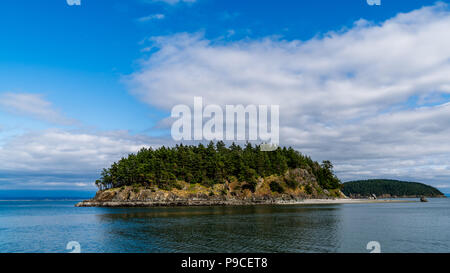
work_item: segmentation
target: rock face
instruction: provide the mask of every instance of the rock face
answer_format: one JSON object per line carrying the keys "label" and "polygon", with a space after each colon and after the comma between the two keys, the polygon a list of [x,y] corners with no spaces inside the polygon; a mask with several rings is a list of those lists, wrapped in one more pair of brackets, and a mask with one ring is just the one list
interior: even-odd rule
{"label": "rock face", "polygon": [[[209,206],[242,205],[269,204],[294,204],[310,198],[304,195],[279,194],[258,196],[253,195],[249,196],[231,196],[225,195],[215,196],[211,196],[204,194],[191,194],[187,196],[178,195],[172,192],[160,191],[156,192],[152,192],[146,189],[139,190],[137,193],[131,192],[127,189],[121,191],[117,191],[113,189],[100,192],[91,200],[82,201],[75,206],[80,207],[144,207],[167,206]],[[319,199],[333,199],[338,197],[323,196]],[[345,196],[341,196],[338,198],[345,198]]]}
{"label": "rock face", "polygon": [[188,198],[184,198],[177,196],[170,195],[165,198],[159,198],[159,196],[154,196],[156,197],[143,200],[125,200],[97,201],[95,199],[81,202],[75,206],[80,207],[144,207],[167,206],[215,206],[238,205],[272,204],[292,204],[303,201],[305,199],[301,197],[295,197],[286,195],[277,197],[247,198],[241,199],[234,197],[223,197],[195,196]]}
{"label": "rock face", "polygon": [[[299,169],[286,174],[291,180],[295,185],[290,187],[284,182],[283,177],[269,177],[264,179],[260,178],[253,192],[248,189],[245,183],[240,183],[236,181],[228,181],[222,184],[216,184],[210,187],[206,187],[198,184],[189,184],[178,180],[177,187],[170,190],[164,190],[154,187],[134,186],[130,186],[99,191],[93,199],[84,201],[76,205],[78,207],[143,207],[166,206],[202,206],[235,205],[274,204],[291,204],[300,202],[306,199],[324,199],[347,198],[339,189],[331,190],[322,190],[315,180],[309,173]],[[280,184],[284,191],[283,193],[273,192],[269,185],[275,181]],[[294,183],[291,177],[295,177]]]}

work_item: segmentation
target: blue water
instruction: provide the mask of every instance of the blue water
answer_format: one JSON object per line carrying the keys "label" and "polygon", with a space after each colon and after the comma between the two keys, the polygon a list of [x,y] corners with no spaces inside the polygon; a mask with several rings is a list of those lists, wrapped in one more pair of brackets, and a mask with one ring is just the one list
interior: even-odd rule
{"label": "blue water", "polygon": [[113,209],[109,208],[74,208],[75,201],[0,201],[0,252],[69,252],[65,247],[70,240],[79,242],[82,252],[352,252],[367,253],[366,245],[370,241],[378,241],[381,246],[381,252],[450,252],[450,198],[444,199],[432,199],[428,202],[369,204],[315,205],[229,207],[200,207]]}

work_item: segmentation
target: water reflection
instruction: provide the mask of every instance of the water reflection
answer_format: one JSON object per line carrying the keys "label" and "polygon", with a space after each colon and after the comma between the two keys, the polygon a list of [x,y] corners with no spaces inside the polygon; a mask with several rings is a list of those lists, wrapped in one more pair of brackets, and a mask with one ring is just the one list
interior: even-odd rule
{"label": "water reflection", "polygon": [[81,244],[83,252],[350,252],[367,253],[366,245],[370,241],[380,241],[382,252],[450,252],[450,199],[433,199],[426,203],[399,203],[299,206],[212,207],[144,208],[129,209],[85,208],[75,208],[75,202],[29,202],[29,206],[22,203],[0,202],[0,252],[66,252],[66,246],[69,241],[77,241]]}
{"label": "water reflection", "polygon": [[340,243],[340,217],[338,211],[341,206],[256,206],[234,207],[192,207],[133,209],[101,209],[102,213],[95,215],[104,230],[104,244],[110,248],[106,251],[137,252],[335,252]]}

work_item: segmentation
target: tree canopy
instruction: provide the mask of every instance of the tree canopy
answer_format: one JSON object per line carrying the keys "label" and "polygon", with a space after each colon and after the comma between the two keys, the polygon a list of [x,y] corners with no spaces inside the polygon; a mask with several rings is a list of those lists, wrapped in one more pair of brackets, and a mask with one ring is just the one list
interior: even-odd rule
{"label": "tree canopy", "polygon": [[130,154],[116,162],[110,167],[102,171],[101,178],[95,182],[99,189],[106,189],[139,184],[146,186],[156,186],[161,189],[171,189],[177,186],[177,181],[183,181],[194,184],[198,183],[208,186],[236,179],[240,182],[245,182],[253,191],[258,178],[273,175],[284,175],[288,169],[304,168],[314,175],[320,186],[325,189],[337,189],[342,185],[333,172],[333,165],[328,161],[324,161],[322,165],[290,147],[278,148],[271,152],[262,151],[259,145],[254,146],[249,143],[244,147],[232,143],[228,148],[223,141],[215,143],[211,142],[206,146],[202,144],[195,146],[177,145],[173,147],[162,147],[157,149],[143,148],[136,154]]}

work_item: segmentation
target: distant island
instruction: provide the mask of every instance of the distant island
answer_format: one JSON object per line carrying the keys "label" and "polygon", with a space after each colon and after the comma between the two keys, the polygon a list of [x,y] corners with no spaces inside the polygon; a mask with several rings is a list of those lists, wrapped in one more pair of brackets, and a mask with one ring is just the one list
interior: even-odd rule
{"label": "distant island", "polygon": [[374,195],[379,198],[415,198],[424,196],[427,197],[445,197],[445,195],[437,189],[431,186],[415,182],[408,182],[395,180],[381,179],[374,179],[372,180],[362,180],[343,183],[343,187],[342,190],[344,194],[352,198],[366,198]]}
{"label": "distant island", "polygon": [[234,144],[228,147],[220,141],[215,144],[211,142],[206,146],[201,144],[194,146],[178,145],[172,148],[164,147],[156,149],[143,148],[136,154],[132,154],[114,163],[108,168],[103,170],[100,179],[95,182],[99,190],[94,198],[77,204],[79,207],[92,206],[120,207],[127,206],[165,206],[271,204],[293,203],[308,199],[326,199],[347,198],[341,191],[342,183],[333,172],[333,166],[330,161],[316,162],[292,148],[280,147],[270,152],[262,151],[260,146],[248,144],[244,147]]}

